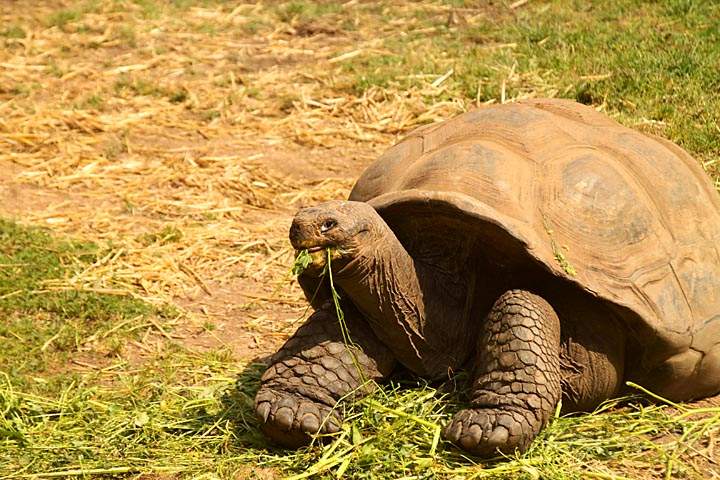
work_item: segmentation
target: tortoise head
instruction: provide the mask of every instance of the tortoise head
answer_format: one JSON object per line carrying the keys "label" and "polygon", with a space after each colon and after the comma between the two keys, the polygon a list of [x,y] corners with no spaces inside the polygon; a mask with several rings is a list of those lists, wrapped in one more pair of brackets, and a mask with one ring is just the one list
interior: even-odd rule
{"label": "tortoise head", "polygon": [[358,253],[365,249],[385,223],[371,206],[364,202],[344,201],[331,201],[316,206],[302,209],[295,215],[290,230],[289,236],[292,246],[296,251],[307,250],[312,256],[312,270],[323,270],[327,259],[326,249],[330,249],[332,261],[338,261],[341,266],[355,258]]}

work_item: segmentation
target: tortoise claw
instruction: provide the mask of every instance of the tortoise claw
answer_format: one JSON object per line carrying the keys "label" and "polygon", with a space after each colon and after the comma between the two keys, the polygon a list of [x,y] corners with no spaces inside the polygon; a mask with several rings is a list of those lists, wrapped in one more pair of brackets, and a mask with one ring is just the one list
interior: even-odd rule
{"label": "tortoise claw", "polygon": [[535,420],[533,413],[495,408],[475,408],[462,410],[455,415],[451,421],[445,428],[443,433],[445,438],[469,453],[486,458],[496,456],[500,453],[512,453],[516,450],[522,451],[526,450],[534,436],[532,432]]}
{"label": "tortoise claw", "polygon": [[257,394],[255,408],[256,414],[261,423],[261,429],[270,439],[281,445],[294,448],[309,444],[315,435],[337,433],[341,427],[341,421],[339,413],[334,409],[297,394],[268,388],[264,388]]}

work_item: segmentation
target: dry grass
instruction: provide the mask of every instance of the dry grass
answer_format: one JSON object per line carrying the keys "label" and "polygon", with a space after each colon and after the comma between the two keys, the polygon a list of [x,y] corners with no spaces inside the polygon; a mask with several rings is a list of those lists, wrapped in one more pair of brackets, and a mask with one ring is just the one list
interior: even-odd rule
{"label": "dry grass", "polygon": [[[555,5],[538,2],[473,2],[457,9],[441,2],[265,2],[257,4],[147,0],[29,2],[0,0],[0,167],[9,172],[0,179],[0,215],[98,244],[104,254],[83,268],[43,284],[48,290],[127,295],[158,305],[173,304],[185,313],[170,323],[142,319],[136,329],[144,334],[100,358],[73,357],[83,381],[64,387],[56,399],[40,398],[6,385],[0,396],[18,409],[18,420],[32,434],[38,451],[49,452],[73,441],[59,429],[46,438],[47,425],[36,420],[63,411],[66,431],[79,436],[94,431],[110,434],[117,424],[132,438],[121,466],[107,466],[114,453],[91,440],[78,441],[77,452],[102,451],[85,470],[71,454],[30,470],[121,475],[143,472],[197,474],[215,469],[223,477],[243,478],[256,461],[268,468],[257,476],[312,470],[329,477],[342,468],[357,478],[393,463],[397,475],[419,475],[428,470],[439,478],[485,477],[580,478],[586,468],[597,478],[685,475],[692,478],[716,466],[717,418],[695,417],[683,427],[682,414],[639,408],[581,420],[559,419],[527,457],[486,470],[449,449],[430,456],[435,431],[419,429],[411,416],[444,422],[446,407],[430,387],[377,394],[384,408],[363,403],[352,412],[347,432],[336,443],[291,455],[263,449],[248,405],[259,374],[257,365],[242,372],[232,366],[268,354],[294,329],[305,307],[299,288],[288,279],[293,256],[285,236],[292,213],[300,206],[345,197],[360,169],[411,128],[487,103],[532,96],[589,95],[614,77],[578,68],[570,82],[562,71],[536,62],[523,48],[541,50],[556,41],[553,32],[529,32],[527,45],[488,31],[533,5],[540,16]],[[673,133],[667,123],[646,117],[645,110],[614,111],[599,94],[590,100],[628,123],[660,133]],[[709,172],[718,167],[710,146],[700,156]],[[632,435],[643,439],[642,447],[622,449]],[[471,44],[476,57],[461,54]],[[234,389],[232,376],[240,375],[241,385]],[[443,34],[448,46],[432,43]],[[528,27],[509,23],[508,32]],[[150,412],[150,424],[139,410]],[[663,458],[660,468],[649,464]]]}
{"label": "dry grass", "polygon": [[[61,10],[18,2],[2,21],[26,30],[26,37],[6,39],[0,58],[0,82],[5,91],[0,108],[0,162],[21,167],[11,181],[60,193],[59,197],[42,210],[15,205],[9,212],[24,222],[49,225],[53,230],[112,245],[115,253],[69,281],[73,287],[125,289],[156,303],[202,290],[211,294],[213,284],[228,282],[232,276],[255,280],[266,286],[265,293],[275,292],[291,257],[284,234],[290,213],[300,205],[346,196],[357,168],[348,168],[340,159],[349,153],[352,167],[365,162],[401,133],[423,123],[444,118],[467,107],[462,101],[426,104],[424,98],[440,93],[443,75],[422,87],[399,93],[374,87],[360,96],[349,93],[337,97],[337,88],[327,88],[342,80],[339,62],[361,55],[379,41],[360,29],[351,35],[301,37],[291,23],[248,35],[241,33],[248,22],[277,25],[276,12],[261,5],[194,7],[181,10],[161,2],[153,4],[156,19],[136,3],[93,4]],[[298,291],[278,293],[298,300]],[[201,29],[212,24],[212,36]],[[57,18],[68,18],[59,27]],[[48,28],[48,18],[57,24]]]}

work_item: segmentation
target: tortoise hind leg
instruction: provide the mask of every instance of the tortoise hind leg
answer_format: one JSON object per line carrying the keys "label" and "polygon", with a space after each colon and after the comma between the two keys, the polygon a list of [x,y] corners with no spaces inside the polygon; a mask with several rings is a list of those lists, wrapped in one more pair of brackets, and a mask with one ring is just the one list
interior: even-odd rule
{"label": "tortoise hind leg", "polygon": [[517,450],[524,451],[549,420],[561,396],[560,371],[560,322],[552,307],[540,297],[524,290],[512,290],[505,293],[495,302],[482,328],[477,350],[475,378],[472,387],[472,407],[458,412],[444,430],[445,437],[470,453],[485,457],[495,456],[498,452],[511,453]]}
{"label": "tortoise hind leg", "polygon": [[563,412],[592,411],[605,400],[615,397],[621,392],[625,370],[625,355],[627,335],[623,322],[610,309],[598,302],[587,302],[584,298],[564,292],[560,293],[549,299],[562,322],[562,332],[560,357],[562,397]]}
{"label": "tortoise hind leg", "polygon": [[381,381],[392,371],[395,361],[388,348],[379,341],[357,311],[353,308],[345,308],[345,319],[353,346],[346,346],[333,306],[326,305],[313,313],[309,318],[272,358],[271,364],[261,378],[261,386],[255,398],[255,410],[264,434],[277,443],[293,448],[308,444],[316,433],[334,433],[340,429],[342,419],[337,407],[338,401],[358,399],[369,393],[374,384],[365,380]]}

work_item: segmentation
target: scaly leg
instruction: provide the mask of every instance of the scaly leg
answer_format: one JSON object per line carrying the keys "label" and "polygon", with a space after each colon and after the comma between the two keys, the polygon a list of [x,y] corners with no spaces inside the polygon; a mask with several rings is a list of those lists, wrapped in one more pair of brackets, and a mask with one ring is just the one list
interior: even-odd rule
{"label": "scaly leg", "polygon": [[353,346],[347,347],[344,341],[333,305],[326,304],[309,318],[272,358],[271,364],[261,378],[261,386],[255,398],[255,409],[263,431],[267,436],[279,444],[293,448],[308,444],[316,433],[333,433],[339,431],[342,420],[337,404],[340,399],[357,400],[371,392],[375,382],[381,381],[388,376],[394,366],[395,360],[387,347],[379,341],[357,311],[351,307],[344,308],[345,319]]}
{"label": "scaly leg", "polygon": [[445,437],[470,453],[490,458],[499,452],[511,453],[517,450],[524,451],[549,420],[561,396],[560,373],[560,322],[552,307],[540,297],[524,290],[512,290],[503,294],[494,304],[482,329],[479,340],[475,368],[475,379],[472,386],[472,407],[458,412],[445,429]]}

